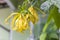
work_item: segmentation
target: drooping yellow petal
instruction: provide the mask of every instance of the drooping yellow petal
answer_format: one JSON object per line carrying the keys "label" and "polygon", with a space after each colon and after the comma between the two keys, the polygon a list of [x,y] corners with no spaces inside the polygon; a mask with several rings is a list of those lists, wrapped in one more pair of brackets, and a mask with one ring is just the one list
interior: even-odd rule
{"label": "drooping yellow petal", "polygon": [[19,13],[17,16],[16,14],[12,20],[11,25],[12,29],[13,28],[15,27],[16,29],[15,24],[17,17],[19,17]]}
{"label": "drooping yellow petal", "polygon": [[5,23],[8,23],[8,21],[13,15],[20,14],[16,12],[17,13],[13,13],[5,19]]}
{"label": "drooping yellow petal", "polygon": [[17,30],[19,26],[19,18],[17,18],[15,22],[15,27],[12,27],[12,30]]}
{"label": "drooping yellow petal", "polygon": [[37,20],[38,22],[38,15],[36,11],[33,7],[32,5],[31,7],[28,8],[30,9],[28,9],[34,18],[34,19],[31,20],[34,22],[34,24]]}
{"label": "drooping yellow petal", "polygon": [[21,28],[19,28],[15,31],[20,32],[22,33],[23,31],[23,29]]}
{"label": "drooping yellow petal", "polygon": [[25,30],[27,30],[29,26],[27,21],[25,21],[22,28]]}

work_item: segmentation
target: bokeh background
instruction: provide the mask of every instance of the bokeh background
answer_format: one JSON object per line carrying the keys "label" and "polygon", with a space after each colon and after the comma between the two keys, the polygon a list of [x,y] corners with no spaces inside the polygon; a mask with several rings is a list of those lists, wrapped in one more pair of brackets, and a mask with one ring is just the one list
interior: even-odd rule
{"label": "bokeh background", "polygon": [[[30,34],[29,34],[29,30],[28,30],[24,34],[21,34],[21,33],[14,31],[11,30],[11,26],[9,24],[8,25],[4,21],[11,13],[17,9],[17,6],[23,2],[23,0],[21,0],[21,3],[20,0],[2,0],[5,1],[6,4],[3,4],[3,3],[1,4],[1,2],[0,2],[0,40],[30,40],[31,37],[31,40],[32,40],[32,38],[34,38],[34,40],[39,40],[39,36],[41,34],[41,31],[47,19],[48,16],[48,14],[46,15],[46,17],[43,18],[42,16],[42,14],[39,15],[39,22],[33,26],[35,26],[33,30],[33,35],[32,36],[30,36]],[[59,40],[60,37],[59,37],[60,34],[57,35],[56,33],[60,33],[59,31],[56,29],[56,26],[55,26],[53,28],[51,26],[54,26],[52,25],[53,23],[50,24],[49,28],[47,29],[47,31],[50,31],[48,33],[51,32],[51,34],[49,34],[50,38],[53,38],[52,40]],[[46,3],[44,4],[44,8],[42,4],[42,7],[40,7],[46,11],[50,6],[47,4],[48,2],[46,1]],[[55,33],[53,33],[54,31]],[[34,36],[34,37],[32,37],[32,36]],[[49,13],[47,12],[47,13]],[[10,22],[10,20],[9,21]],[[54,30],[52,31],[52,30]],[[47,37],[47,38],[49,38]],[[60,1],[59,2],[60,2]],[[51,5],[51,4],[50,4]],[[57,4],[58,5],[58,4]],[[48,5],[48,6],[47,5]],[[47,6],[47,7],[46,7]],[[56,31],[56,32],[55,32]],[[57,31],[58,31],[58,32]],[[50,40],[51,40],[51,39]]]}

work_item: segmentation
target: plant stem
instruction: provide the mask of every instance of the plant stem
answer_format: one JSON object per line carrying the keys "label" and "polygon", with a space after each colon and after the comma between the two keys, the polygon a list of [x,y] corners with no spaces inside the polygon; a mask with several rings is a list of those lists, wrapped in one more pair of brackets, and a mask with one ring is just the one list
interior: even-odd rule
{"label": "plant stem", "polygon": [[51,22],[47,22],[44,27],[42,32],[45,32],[47,28],[50,23]]}

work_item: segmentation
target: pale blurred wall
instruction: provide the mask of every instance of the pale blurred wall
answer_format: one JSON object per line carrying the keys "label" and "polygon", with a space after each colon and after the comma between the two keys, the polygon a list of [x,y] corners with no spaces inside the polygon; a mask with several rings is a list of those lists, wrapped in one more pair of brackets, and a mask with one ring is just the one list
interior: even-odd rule
{"label": "pale blurred wall", "polygon": [[3,29],[1,27],[0,29],[0,40],[9,40],[9,33]]}
{"label": "pale blurred wall", "polygon": [[[9,8],[6,8],[2,9],[1,7],[0,12],[0,24],[9,29],[10,28],[8,24],[7,26],[4,22],[5,18],[9,15],[10,12]],[[9,32],[8,32],[0,27],[0,40],[9,40]]]}

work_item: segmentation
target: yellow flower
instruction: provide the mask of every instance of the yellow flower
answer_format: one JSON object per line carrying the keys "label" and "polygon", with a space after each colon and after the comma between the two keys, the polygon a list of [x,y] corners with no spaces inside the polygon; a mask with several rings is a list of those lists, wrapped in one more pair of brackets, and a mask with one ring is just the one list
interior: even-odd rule
{"label": "yellow flower", "polygon": [[[12,31],[13,30],[14,30],[18,32],[24,32],[26,30],[30,29],[29,24],[30,20],[34,25],[38,20],[38,16],[36,11],[33,7],[29,7],[29,9],[27,9],[31,12],[26,14],[16,12],[11,14],[12,15],[8,16],[8,18],[4,21],[7,23],[9,19],[13,16],[13,18],[11,22]],[[30,32],[31,32],[31,31],[30,30]]]}
{"label": "yellow flower", "polygon": [[[38,15],[35,9],[33,8],[33,6],[29,7],[29,9],[28,9],[32,15],[33,17],[31,17],[32,19],[31,20],[34,23],[38,21]],[[34,18],[33,17],[34,17]]]}
{"label": "yellow flower", "polygon": [[[26,19],[23,14],[17,13],[19,14],[14,15],[11,23],[12,29],[13,30],[15,30],[19,32],[22,32],[28,29],[29,27],[29,23]],[[5,20],[8,21],[8,20],[11,16],[10,17]]]}

